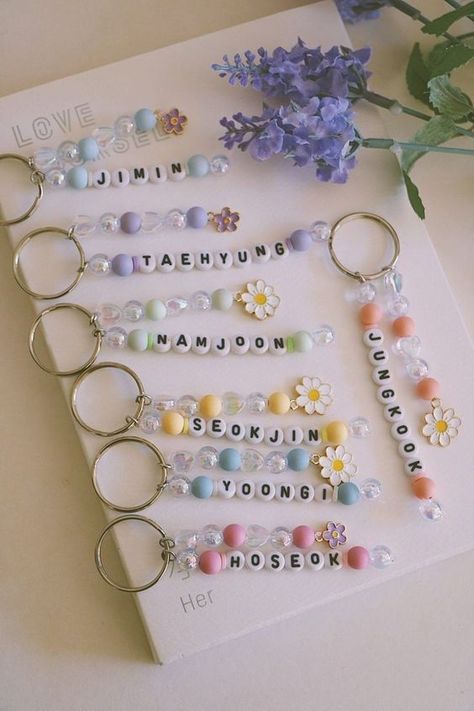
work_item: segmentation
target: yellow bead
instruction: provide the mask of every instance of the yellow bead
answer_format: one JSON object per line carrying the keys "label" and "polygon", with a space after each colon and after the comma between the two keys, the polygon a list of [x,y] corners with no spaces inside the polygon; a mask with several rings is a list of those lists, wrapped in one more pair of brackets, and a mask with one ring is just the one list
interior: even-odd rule
{"label": "yellow bead", "polygon": [[347,427],[345,423],[341,421],[333,421],[329,423],[323,428],[322,433],[323,441],[338,445],[346,441],[348,435],[348,431]]}
{"label": "yellow bead", "polygon": [[268,406],[270,411],[274,414],[280,415],[288,413],[290,409],[290,399],[287,394],[280,392],[275,392],[270,395],[268,399]]}
{"label": "yellow bead", "polygon": [[220,398],[212,394],[208,394],[203,397],[200,401],[200,413],[203,417],[208,418],[212,418],[217,417],[220,413],[222,408],[222,404]]}
{"label": "yellow bead", "polygon": [[172,411],[165,411],[162,416],[161,423],[162,430],[166,433],[172,435],[178,435],[182,433],[184,429],[185,423],[185,419],[180,413]]}

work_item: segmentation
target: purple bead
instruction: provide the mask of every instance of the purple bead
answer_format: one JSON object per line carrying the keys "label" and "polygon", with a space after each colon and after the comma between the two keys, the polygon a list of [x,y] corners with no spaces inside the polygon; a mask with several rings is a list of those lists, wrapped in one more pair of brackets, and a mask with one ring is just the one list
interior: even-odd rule
{"label": "purple bead", "polygon": [[198,229],[202,228],[206,226],[208,222],[208,216],[206,211],[202,207],[196,206],[189,209],[186,214],[187,220],[187,225],[193,228]]}
{"label": "purple bead", "polygon": [[125,212],[120,218],[120,226],[122,231],[129,234],[133,234],[137,232],[141,229],[142,221],[140,215],[134,212]]}
{"label": "purple bead", "polygon": [[112,260],[112,271],[116,274],[123,277],[128,276],[132,274],[134,270],[133,259],[129,255],[125,254],[117,254]]}
{"label": "purple bead", "polygon": [[310,234],[305,230],[300,229],[293,232],[290,237],[291,243],[295,251],[304,251],[308,250],[312,243],[312,239]]}

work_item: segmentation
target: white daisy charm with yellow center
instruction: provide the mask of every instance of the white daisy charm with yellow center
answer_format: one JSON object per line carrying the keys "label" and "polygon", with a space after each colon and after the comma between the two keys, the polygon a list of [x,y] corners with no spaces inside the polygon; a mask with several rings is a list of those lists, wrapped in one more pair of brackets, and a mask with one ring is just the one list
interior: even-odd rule
{"label": "white daisy charm with yellow center", "polygon": [[319,465],[322,468],[320,473],[323,478],[329,479],[330,485],[337,486],[344,482],[348,482],[357,473],[357,467],[352,461],[352,455],[345,450],[344,446],[339,445],[335,448],[331,447],[327,447],[325,451],[325,456],[316,456],[312,458],[312,462]]}
{"label": "white daisy charm with yellow center", "polygon": [[305,410],[307,414],[315,414],[323,415],[328,407],[332,404],[333,400],[331,388],[329,384],[322,382],[318,377],[309,377],[305,376],[295,387],[298,396],[295,401],[296,406]]}
{"label": "white daisy charm with yellow center", "polygon": [[458,435],[458,431],[461,424],[461,419],[455,415],[454,409],[450,408],[443,410],[440,399],[434,399],[432,402],[432,412],[425,415],[424,419],[426,423],[422,430],[423,435],[427,437],[431,444],[445,447],[449,445],[452,439]]}
{"label": "white daisy charm with yellow center", "polygon": [[264,320],[269,317],[273,316],[280,302],[280,298],[274,293],[274,288],[266,283],[262,280],[258,280],[254,283],[247,283],[246,287],[246,291],[239,291],[235,298],[238,302],[242,302],[246,311],[250,314],[255,316],[259,320]]}

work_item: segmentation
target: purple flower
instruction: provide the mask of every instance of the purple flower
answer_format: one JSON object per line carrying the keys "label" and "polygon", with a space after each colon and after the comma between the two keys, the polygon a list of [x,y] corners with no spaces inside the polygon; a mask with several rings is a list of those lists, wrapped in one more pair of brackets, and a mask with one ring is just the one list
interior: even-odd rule
{"label": "purple flower", "polygon": [[328,522],[325,530],[322,534],[322,538],[326,541],[331,548],[335,548],[339,545],[344,545],[348,538],[344,535],[345,531],[345,526],[342,524],[337,524],[333,522]]}
{"label": "purple flower", "polygon": [[237,229],[237,223],[240,219],[239,213],[232,211],[229,207],[225,207],[218,213],[214,213],[212,219],[216,227],[217,231],[222,233],[227,231],[232,232]]}
{"label": "purple flower", "polygon": [[343,21],[353,24],[363,20],[376,19],[379,15],[380,8],[389,4],[389,0],[335,0],[339,12]]}
{"label": "purple flower", "polygon": [[169,112],[161,113],[160,116],[162,126],[164,133],[178,135],[182,134],[189,119],[185,115],[180,113],[179,109],[173,107]]}
{"label": "purple flower", "polygon": [[271,120],[261,132],[256,135],[249,145],[249,151],[253,158],[257,160],[266,160],[274,154],[281,152],[283,144],[283,140],[285,133],[283,129],[278,125],[276,120]]}

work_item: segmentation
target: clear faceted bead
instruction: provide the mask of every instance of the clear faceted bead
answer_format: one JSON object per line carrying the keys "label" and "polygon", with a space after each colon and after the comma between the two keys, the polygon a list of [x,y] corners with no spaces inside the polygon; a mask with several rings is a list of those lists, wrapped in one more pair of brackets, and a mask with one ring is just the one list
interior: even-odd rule
{"label": "clear faceted bead", "polygon": [[187,221],[186,214],[182,211],[178,209],[171,209],[167,214],[165,218],[165,223],[167,227],[176,230],[183,230],[186,226]]}
{"label": "clear faceted bead", "polygon": [[419,510],[422,517],[426,520],[432,521],[436,521],[441,519],[443,515],[443,511],[441,507],[440,503],[432,499],[426,499],[421,502],[419,506]]}
{"label": "clear faceted bead", "polygon": [[134,322],[138,321],[143,319],[145,315],[145,309],[144,305],[140,302],[136,300],[131,300],[126,302],[123,309],[123,315],[126,320]]}
{"label": "clear faceted bead", "polygon": [[194,311],[204,312],[210,310],[212,306],[212,301],[211,297],[207,292],[203,291],[198,291],[193,293],[189,300],[189,304],[190,308]]}
{"label": "clear faceted bead", "polygon": [[383,569],[389,566],[394,563],[391,551],[387,546],[383,545],[377,545],[370,550],[369,555],[372,566],[378,569]]}
{"label": "clear faceted bead", "polygon": [[174,539],[175,545],[180,548],[189,548],[193,549],[197,547],[199,540],[199,532],[195,530],[189,529],[185,529],[178,532]]}
{"label": "clear faceted bead", "polygon": [[382,485],[380,481],[374,478],[368,478],[361,482],[359,486],[361,494],[364,498],[368,500],[372,500],[377,498],[381,495],[382,491]]}
{"label": "clear faceted bead", "polygon": [[74,233],[77,236],[82,237],[87,236],[94,232],[96,227],[96,222],[90,216],[84,215],[78,215],[75,220],[73,225]]}
{"label": "clear faceted bead", "polygon": [[168,486],[172,495],[176,497],[181,497],[185,496],[190,495],[191,491],[191,482],[189,478],[185,476],[181,475],[176,475],[169,478],[168,482]]}
{"label": "clear faceted bead", "polygon": [[415,335],[416,336],[411,336],[399,338],[396,342],[394,348],[395,352],[404,357],[415,359],[418,358],[421,351],[421,341],[419,337]]}
{"label": "clear faceted bead", "polygon": [[366,418],[358,416],[350,420],[349,425],[349,434],[354,437],[359,438],[364,438],[370,435],[370,423]]}
{"label": "clear faceted bead", "polygon": [[134,121],[132,117],[127,115],[118,117],[114,124],[114,132],[116,137],[122,138],[130,136],[135,130],[135,125]]}
{"label": "clear faceted bead", "polygon": [[232,392],[225,392],[222,398],[222,409],[224,414],[230,416],[234,416],[240,413],[244,409],[245,405],[245,399],[240,395],[236,393]]}
{"label": "clear faceted bead", "polygon": [[210,161],[210,169],[213,174],[218,175],[223,175],[229,171],[230,167],[230,162],[228,157],[224,155],[215,155]]}
{"label": "clear faceted bead", "polygon": [[116,138],[114,130],[112,127],[102,126],[104,127],[98,127],[92,131],[92,135],[101,150],[105,150],[109,148],[114,142]]}
{"label": "clear faceted bead", "polygon": [[160,427],[161,421],[161,417],[159,412],[149,407],[142,415],[139,426],[142,431],[147,434],[151,434],[157,431]]}
{"label": "clear faceted bead", "polygon": [[292,545],[293,539],[292,532],[288,528],[280,526],[272,530],[270,534],[270,541],[273,547],[277,549],[283,549],[287,548]]}
{"label": "clear faceted bead", "polygon": [[242,452],[241,459],[241,467],[243,471],[250,472],[254,472],[259,470],[263,467],[264,463],[264,458],[262,454],[257,450],[253,449],[246,449]]}
{"label": "clear faceted bead", "polygon": [[402,275],[396,270],[392,269],[384,275],[383,279],[384,287],[387,291],[393,294],[400,294],[402,289]]}
{"label": "clear faceted bead", "polygon": [[66,171],[61,168],[52,168],[45,173],[45,178],[49,185],[55,188],[63,187],[66,183]]}
{"label": "clear faceted bead", "polygon": [[98,322],[101,327],[110,327],[114,325],[120,321],[122,317],[122,313],[120,307],[114,304],[108,303],[98,305],[96,313],[98,317]]}
{"label": "clear faceted bead", "polygon": [[287,458],[283,452],[275,451],[276,452],[271,452],[265,456],[264,462],[266,469],[270,472],[274,474],[278,474],[283,472],[287,470]]}
{"label": "clear faceted bead", "polygon": [[169,316],[175,316],[179,315],[185,311],[188,307],[188,302],[185,298],[179,297],[172,297],[165,302],[168,317]]}
{"label": "clear faceted bead", "polygon": [[315,221],[310,227],[309,231],[314,242],[327,242],[330,236],[331,229],[327,222],[321,221]]}
{"label": "clear faceted bead", "polygon": [[79,165],[83,162],[80,153],[79,145],[72,141],[63,141],[58,148],[57,154],[59,159],[69,164]]}
{"label": "clear faceted bead", "polygon": [[200,467],[206,470],[210,470],[214,469],[217,465],[219,460],[219,455],[218,451],[215,447],[209,446],[204,446],[198,451],[197,456],[197,460]]}
{"label": "clear faceted bead", "polygon": [[126,331],[122,328],[117,326],[114,326],[106,331],[104,338],[104,340],[107,346],[114,349],[122,349],[126,347],[127,343],[128,335]]}
{"label": "clear faceted bead", "polygon": [[120,227],[120,219],[116,214],[112,213],[105,213],[100,217],[99,222],[100,227],[102,231],[109,234],[118,232]]}
{"label": "clear faceted bead", "polygon": [[263,394],[258,392],[254,392],[249,395],[246,400],[246,404],[247,410],[251,413],[255,414],[259,414],[264,413],[267,407],[267,398]]}
{"label": "clear faceted bead", "polygon": [[104,254],[97,254],[92,256],[88,263],[88,268],[94,275],[99,276],[103,276],[109,274],[112,268],[110,259]]}
{"label": "clear faceted bead", "polygon": [[176,405],[177,410],[185,417],[191,417],[197,414],[199,409],[199,404],[197,400],[193,396],[189,395],[185,395],[177,400]]}
{"label": "clear faceted bead", "polygon": [[356,298],[359,303],[364,304],[372,302],[375,298],[376,294],[376,289],[374,285],[370,282],[365,282],[359,286],[356,292]]}
{"label": "clear faceted bead", "polygon": [[158,213],[154,212],[144,212],[141,217],[142,222],[141,225],[143,232],[150,233],[159,230],[163,225],[163,219]]}
{"label": "clear faceted bead", "polygon": [[152,406],[156,409],[161,411],[172,410],[176,407],[176,399],[172,396],[164,395],[160,395],[152,399]]}
{"label": "clear faceted bead", "polygon": [[245,542],[248,547],[253,548],[257,548],[265,545],[269,538],[269,534],[268,530],[260,525],[256,524],[253,524],[248,526],[246,533]]}
{"label": "clear faceted bead", "polygon": [[223,533],[221,529],[216,525],[211,524],[204,527],[200,533],[200,540],[206,545],[211,547],[215,547],[220,546],[223,542]]}
{"label": "clear faceted bead", "polygon": [[400,295],[389,301],[387,307],[387,311],[389,315],[395,318],[407,314],[409,309],[409,302],[407,298],[402,295]]}
{"label": "clear faceted bead", "polygon": [[316,345],[328,345],[334,342],[335,338],[335,334],[334,329],[329,324],[324,324],[311,333],[313,339]]}
{"label": "clear faceted bead", "polygon": [[191,469],[194,463],[194,456],[191,452],[183,450],[172,453],[169,462],[173,469],[178,473],[188,473]]}
{"label": "clear faceted bead", "polygon": [[190,548],[186,548],[178,553],[176,556],[176,561],[178,565],[181,570],[189,570],[196,569],[199,561],[199,557],[195,550]]}
{"label": "clear faceted bead", "polygon": [[56,162],[57,158],[57,153],[55,149],[47,147],[42,147],[33,153],[33,158],[35,166],[39,170],[43,171],[54,166]]}
{"label": "clear faceted bead", "polygon": [[418,381],[424,378],[428,375],[429,371],[429,367],[426,361],[422,359],[416,358],[418,359],[408,360],[405,366],[408,375],[413,381]]}

